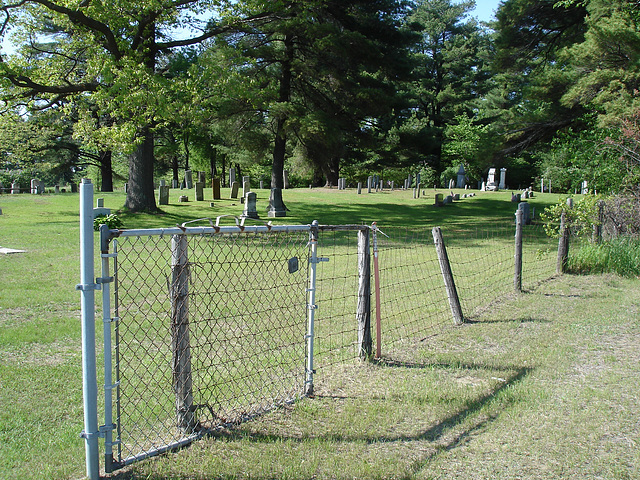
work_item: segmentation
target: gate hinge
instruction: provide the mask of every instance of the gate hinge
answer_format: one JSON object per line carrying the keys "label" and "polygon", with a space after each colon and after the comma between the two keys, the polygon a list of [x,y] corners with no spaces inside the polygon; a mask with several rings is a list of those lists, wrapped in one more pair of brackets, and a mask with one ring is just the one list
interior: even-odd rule
{"label": "gate hinge", "polygon": [[85,291],[98,290],[102,289],[100,284],[92,283],[94,284],[77,284],[75,288],[79,291]]}
{"label": "gate hinge", "polygon": [[96,278],[96,283],[99,284],[110,283],[114,282],[114,277],[112,276],[110,277],[108,277]]}
{"label": "gate hinge", "polygon": [[329,262],[330,259],[325,257],[318,257],[314,260],[312,257],[310,260],[311,264],[312,263]]}
{"label": "gate hinge", "polygon": [[106,432],[113,431],[117,428],[115,424],[110,424],[112,425],[105,425],[99,426],[98,436],[101,438],[105,437]]}

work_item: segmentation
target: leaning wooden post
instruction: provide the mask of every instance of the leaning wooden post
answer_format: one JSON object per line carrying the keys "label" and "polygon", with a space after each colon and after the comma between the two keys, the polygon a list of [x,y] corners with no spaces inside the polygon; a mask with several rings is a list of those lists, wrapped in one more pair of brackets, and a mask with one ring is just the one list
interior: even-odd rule
{"label": "leaning wooden post", "polygon": [[601,199],[597,204],[598,211],[596,223],[593,226],[592,243],[601,243],[602,239],[602,227],[604,220],[604,208],[605,202]]}
{"label": "leaning wooden post", "polygon": [[186,235],[173,235],[172,240],[172,280],[170,288],[171,306],[171,339],[173,384],[178,427],[184,434],[190,434],[194,432],[197,424],[193,404],[192,381],[188,305],[189,276],[188,243]]}
{"label": "leaning wooden post", "polygon": [[358,354],[361,359],[365,359],[370,357],[372,352],[372,343],[370,319],[370,296],[371,292],[370,271],[370,251],[369,228],[364,228],[358,231],[358,272],[359,280],[357,309],[356,316],[358,328]]}
{"label": "leaning wooden post", "polygon": [[441,270],[444,280],[445,286],[455,325],[460,325],[464,323],[464,319],[457,291],[443,239],[440,227],[433,227],[432,233],[440,265]]}
{"label": "leaning wooden post", "polygon": [[518,208],[515,214],[516,220],[515,245],[514,268],[514,288],[516,292],[522,292],[522,266],[523,260],[522,256],[523,242],[523,223],[524,211],[520,208]]}
{"label": "leaning wooden post", "polygon": [[569,242],[569,238],[570,230],[566,224],[566,213],[562,211],[561,217],[559,233],[560,233],[558,248],[557,263],[556,270],[556,274],[561,274],[565,273],[567,266],[568,258]]}

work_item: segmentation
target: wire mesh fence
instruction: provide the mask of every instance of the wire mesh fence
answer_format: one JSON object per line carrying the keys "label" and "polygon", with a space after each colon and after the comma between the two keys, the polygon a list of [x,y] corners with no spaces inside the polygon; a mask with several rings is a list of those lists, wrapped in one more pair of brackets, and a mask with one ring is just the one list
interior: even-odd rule
{"label": "wire mesh fence", "polygon": [[[115,288],[114,372],[116,379],[116,448],[114,465],[121,466],[188,442],[220,426],[238,423],[305,395],[310,337],[320,384],[334,366],[363,356],[361,329],[374,329],[372,319],[380,316],[380,346],[387,357],[406,343],[424,340],[454,326],[430,227],[380,227],[373,238],[377,251],[380,305],[370,300],[374,290],[361,289],[364,275],[373,281],[374,271],[362,267],[371,260],[363,255],[366,226],[318,227],[316,275],[310,275],[310,226],[295,229],[254,233],[175,235],[141,232],[113,237]],[[443,231],[463,310],[467,318],[500,296],[514,291],[514,223],[508,222],[493,226],[448,225]],[[527,289],[554,274],[556,260],[553,242],[538,225],[524,226],[523,285]],[[307,326],[309,310],[315,310],[315,331]],[[309,291],[314,290],[316,304],[309,304]]]}

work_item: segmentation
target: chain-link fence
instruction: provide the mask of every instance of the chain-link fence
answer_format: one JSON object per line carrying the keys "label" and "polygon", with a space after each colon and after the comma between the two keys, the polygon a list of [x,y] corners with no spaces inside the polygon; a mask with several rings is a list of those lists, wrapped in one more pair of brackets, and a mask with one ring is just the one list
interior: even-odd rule
{"label": "chain-link fence", "polygon": [[[431,227],[309,226],[216,227],[110,231],[101,246],[103,258],[113,263],[113,366],[107,365],[105,371],[112,370],[116,381],[106,387],[106,398],[114,394],[113,440],[107,442],[108,471],[185,444],[220,427],[234,425],[312,392],[313,377],[322,386],[323,376],[330,375],[331,367],[379,351],[388,359],[409,342],[423,341],[454,325]],[[514,222],[495,225],[449,225],[442,231],[465,318],[514,289]],[[527,225],[523,229],[522,282],[525,289],[555,274],[555,245],[537,225]]]}

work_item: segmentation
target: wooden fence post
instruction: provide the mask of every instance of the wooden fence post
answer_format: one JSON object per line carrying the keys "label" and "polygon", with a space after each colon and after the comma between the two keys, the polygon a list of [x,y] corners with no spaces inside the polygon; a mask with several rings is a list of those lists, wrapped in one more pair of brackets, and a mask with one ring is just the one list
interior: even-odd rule
{"label": "wooden fence post", "polygon": [[171,309],[171,339],[173,384],[178,428],[185,434],[194,433],[197,423],[193,406],[192,378],[191,365],[188,302],[189,278],[188,243],[186,235],[173,235],[172,240],[172,281],[170,287]]}
{"label": "wooden fence post", "polygon": [[372,352],[372,342],[370,320],[370,295],[371,291],[370,272],[370,252],[369,229],[367,228],[358,231],[358,272],[359,278],[358,297],[356,317],[358,326],[358,354],[361,359],[369,358]]}
{"label": "wooden fence post", "polygon": [[455,325],[460,325],[464,323],[464,319],[452,272],[443,239],[440,227],[433,227],[432,233],[442,273],[444,280],[445,286]]}
{"label": "wooden fence post", "polygon": [[522,259],[523,237],[523,223],[524,211],[520,208],[518,208],[515,214],[516,220],[515,245],[514,268],[514,288],[516,292],[522,292],[522,265],[523,257]]}
{"label": "wooden fence post", "polygon": [[558,246],[558,252],[556,270],[556,274],[561,274],[565,273],[567,267],[569,246],[569,240],[570,230],[566,223],[566,214],[564,211],[561,215],[560,229],[559,232],[560,234]]}

